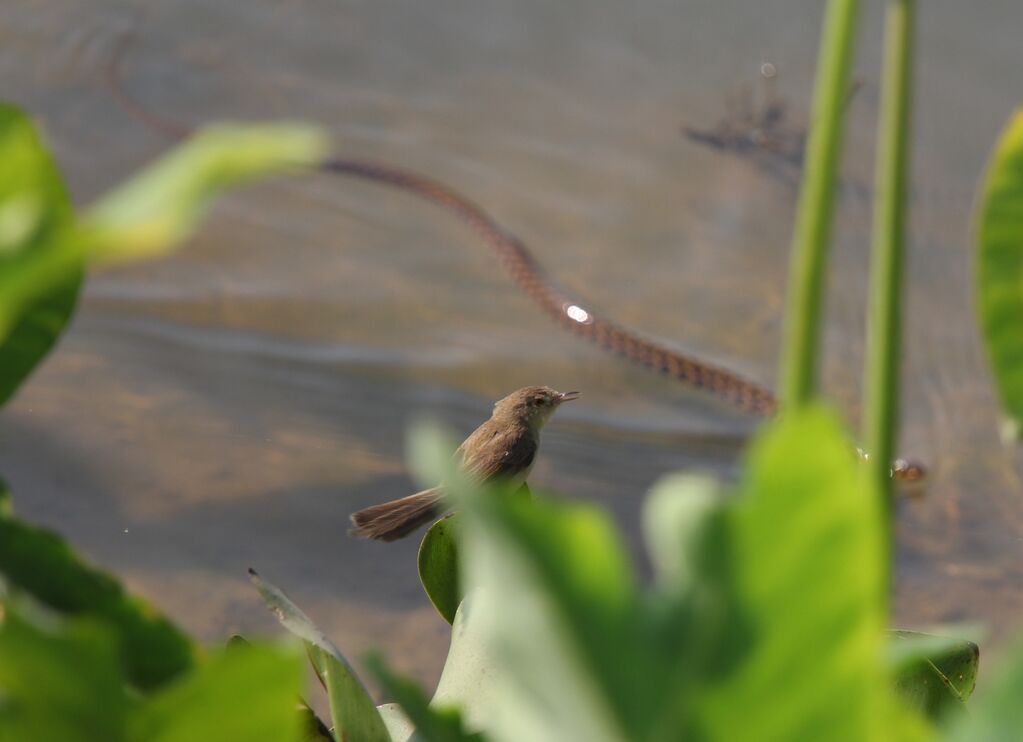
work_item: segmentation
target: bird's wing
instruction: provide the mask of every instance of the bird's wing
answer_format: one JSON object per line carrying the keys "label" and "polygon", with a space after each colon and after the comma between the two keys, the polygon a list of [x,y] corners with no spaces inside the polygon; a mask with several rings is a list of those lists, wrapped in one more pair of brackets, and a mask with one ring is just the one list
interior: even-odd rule
{"label": "bird's wing", "polygon": [[484,481],[495,477],[512,478],[531,467],[537,451],[536,435],[526,428],[516,426],[509,428],[479,428],[460,448],[463,469],[472,477]]}

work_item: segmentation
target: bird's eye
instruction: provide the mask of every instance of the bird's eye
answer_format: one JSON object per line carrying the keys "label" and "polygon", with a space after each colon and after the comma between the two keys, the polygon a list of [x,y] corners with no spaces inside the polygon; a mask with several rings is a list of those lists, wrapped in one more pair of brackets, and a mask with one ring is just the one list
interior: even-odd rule
{"label": "bird's eye", "polygon": [[532,400],[533,404],[534,404],[538,406],[543,404],[544,399],[541,397],[536,397]]}

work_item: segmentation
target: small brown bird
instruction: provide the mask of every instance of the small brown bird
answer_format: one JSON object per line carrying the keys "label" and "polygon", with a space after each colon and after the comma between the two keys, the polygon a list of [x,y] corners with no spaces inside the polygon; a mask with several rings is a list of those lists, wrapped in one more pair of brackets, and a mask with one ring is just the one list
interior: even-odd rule
{"label": "small brown bird", "polygon": [[[559,392],[546,386],[532,386],[517,390],[495,403],[491,418],[476,429],[461,445],[456,452],[463,472],[483,483],[498,478],[515,485],[524,483],[532,468],[538,448],[540,430],[561,403],[578,398],[579,392]],[[350,516],[354,535],[386,541],[402,538],[441,514],[442,487],[435,487],[407,497],[363,509]]]}

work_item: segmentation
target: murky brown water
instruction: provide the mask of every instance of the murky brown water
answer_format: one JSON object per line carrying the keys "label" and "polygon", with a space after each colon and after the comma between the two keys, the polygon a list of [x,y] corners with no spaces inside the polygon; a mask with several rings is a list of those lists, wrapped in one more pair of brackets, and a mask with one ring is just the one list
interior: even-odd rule
{"label": "murky brown water", "polygon": [[[407,197],[358,182],[318,177],[264,186],[230,199],[190,248],[169,260],[92,276],[78,318],[56,352],[0,419],[0,465],[23,516],[54,526],[207,642],[233,631],[270,631],[272,623],[244,578],[250,564],[286,589],[352,656],[382,645],[402,668],[432,680],[446,651],[446,629],[422,595],[414,569],[415,539],[387,547],[346,537],[346,516],[353,509],[411,491],[401,460],[408,420],[429,412],[466,432],[487,415],[493,398],[532,382],[584,390],[584,399],[561,412],[546,435],[534,482],[611,507],[635,542],[637,510],[646,490],[663,472],[698,466],[728,474],[754,421],[562,334],[511,287],[486,249],[450,217]],[[758,168],[684,140],[680,124],[711,125],[723,111],[725,96],[771,60],[798,116],[807,108],[821,4],[807,0],[664,2],[596,6],[591,3],[202,2],[122,3],[49,0],[7,3],[0,12],[0,86],[40,118],[78,200],[83,202],[157,153],[165,144],[105,97],[100,76],[122,33],[135,29],[138,37],[125,67],[126,85],[145,105],[191,124],[218,118],[300,118],[328,124],[342,153],[375,157],[434,175],[471,195],[528,242],[557,280],[622,322],[770,384],[774,380],[793,193]],[[897,615],[906,627],[941,621],[983,621],[998,643],[1023,616],[1023,488],[1018,454],[997,444],[996,415],[970,308],[969,219],[972,189],[995,134],[1022,93],[1018,36],[1023,10],[1015,0],[987,2],[982,12],[952,0],[922,6],[916,190],[910,274],[906,423],[901,451],[928,462],[932,472],[927,499],[901,505]],[[869,213],[862,199],[844,200],[829,310],[827,386],[856,419]],[[852,177],[869,183],[881,19],[871,12],[858,67],[866,85],[853,101],[848,162]]]}

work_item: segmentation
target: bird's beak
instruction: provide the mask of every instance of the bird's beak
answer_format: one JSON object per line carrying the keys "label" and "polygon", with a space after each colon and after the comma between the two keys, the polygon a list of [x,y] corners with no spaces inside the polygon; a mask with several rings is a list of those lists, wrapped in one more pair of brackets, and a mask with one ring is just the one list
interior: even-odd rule
{"label": "bird's beak", "polygon": [[581,392],[577,391],[571,391],[560,393],[558,400],[559,404],[567,401],[571,401],[579,398]]}

